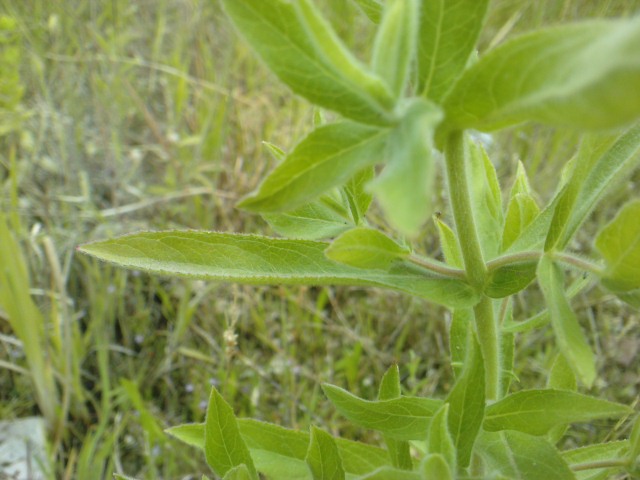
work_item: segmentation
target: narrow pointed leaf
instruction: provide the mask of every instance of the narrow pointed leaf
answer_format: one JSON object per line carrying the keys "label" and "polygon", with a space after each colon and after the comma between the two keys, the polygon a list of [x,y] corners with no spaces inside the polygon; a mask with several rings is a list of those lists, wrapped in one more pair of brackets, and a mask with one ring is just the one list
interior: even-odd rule
{"label": "narrow pointed leaf", "polygon": [[372,70],[385,80],[390,89],[396,97],[400,97],[405,90],[409,74],[411,63],[414,57],[416,45],[416,36],[418,24],[418,17],[421,2],[417,0],[387,0],[384,12],[374,43],[372,61]]}
{"label": "narrow pointed leaf", "polygon": [[[384,438],[393,466],[400,469],[407,470],[411,470],[413,466],[410,451],[410,446],[408,442],[396,439],[384,434]],[[381,381],[378,394],[378,400],[387,400],[401,397],[401,388],[399,370],[397,365],[392,365],[386,372]]]}
{"label": "narrow pointed leaf", "polygon": [[470,163],[470,190],[476,228],[484,258],[488,260],[496,257],[500,251],[501,235],[504,221],[503,216],[501,192],[494,166],[482,146],[469,141]]}
{"label": "narrow pointed leaf", "polygon": [[381,204],[389,220],[400,232],[411,236],[416,235],[431,213],[432,187],[434,176],[432,133],[441,116],[440,110],[434,105],[423,100],[415,100],[409,105],[403,118],[390,135],[387,147],[388,158],[386,167],[378,178],[370,184],[370,189]]}
{"label": "narrow pointed leaf", "polygon": [[547,257],[543,257],[538,264],[538,282],[541,288],[548,307],[549,314],[559,349],[568,361],[579,379],[587,386],[591,386],[596,377],[595,358],[575,315],[565,295],[564,286],[564,276],[562,270]]}
{"label": "narrow pointed leaf", "polygon": [[[550,370],[547,382],[547,388],[552,389],[570,391],[576,392],[577,388],[577,379],[570,365],[562,354],[557,354]],[[563,437],[569,425],[569,422],[555,425],[546,435],[548,440],[553,444],[557,444]]]}
{"label": "narrow pointed leaf", "polygon": [[622,292],[635,290],[640,288],[640,200],[635,200],[626,204],[611,222],[598,233],[594,244],[606,260],[606,267],[603,277],[603,283],[609,289]]}
{"label": "narrow pointed leaf", "polygon": [[483,421],[485,406],[485,377],[484,364],[478,343],[473,335],[469,335],[468,343],[463,370],[445,401],[449,404],[448,421],[449,431],[453,439],[457,452],[457,463],[464,468],[468,467],[470,462],[472,449]]}
{"label": "narrow pointed leaf", "polygon": [[358,227],[344,233],[333,241],[325,252],[329,259],[347,265],[359,268],[388,270],[395,261],[407,257],[410,252],[407,248],[400,245],[378,230],[365,227]]}
{"label": "narrow pointed leaf", "polygon": [[441,248],[445,261],[450,265],[459,268],[463,268],[463,260],[457,236],[453,230],[446,224],[436,217],[434,217],[434,220],[438,229]]}
{"label": "narrow pointed leaf", "polygon": [[437,103],[444,97],[464,69],[472,52],[475,48],[476,42],[482,27],[488,4],[488,0],[430,0],[423,1],[420,17],[418,60],[417,64],[418,76],[418,91]]}
{"label": "narrow pointed leaf", "polygon": [[249,451],[241,436],[235,416],[231,407],[225,401],[215,388],[212,388],[205,422],[204,441],[204,449],[207,462],[217,475],[224,476],[233,468],[244,464],[248,470],[253,480],[257,480],[258,476]]}
{"label": "narrow pointed leaf", "polygon": [[554,217],[546,242],[545,250],[549,250],[553,246],[559,249],[565,248],[580,226],[584,223],[599,201],[621,181],[625,179],[640,162],[640,123],[624,132],[617,137],[609,135],[590,138],[584,141],[575,160],[576,165],[554,213]]}
{"label": "narrow pointed leaf", "polygon": [[346,121],[322,126],[312,132],[298,144],[282,163],[277,166],[264,180],[256,192],[245,198],[239,203],[239,207],[252,211],[263,213],[281,212],[294,209],[312,201],[333,187],[347,183],[355,174],[364,168],[383,161],[382,153],[389,131]]}
{"label": "narrow pointed leaf", "polygon": [[611,402],[570,391],[546,389],[521,391],[511,395],[487,407],[483,428],[488,431],[515,430],[532,435],[543,435],[556,426],[568,423],[586,422],[597,419],[608,418],[616,418],[633,413],[632,409],[624,405]]}
{"label": "narrow pointed leaf", "polygon": [[[289,477],[305,479],[311,479],[311,475],[305,462],[310,438],[308,433],[288,429],[275,425],[251,419],[238,419],[237,421],[241,434],[253,457],[257,470],[272,478],[285,478]],[[389,464],[389,460],[384,449],[344,439],[335,438],[345,470],[349,475],[361,475]],[[204,450],[204,424],[186,424],[168,429],[167,433],[197,448]]]}
{"label": "narrow pointed leaf", "polygon": [[340,455],[335,441],[331,435],[315,427],[312,427],[308,452],[307,451],[306,461],[312,474],[313,480],[345,480],[345,473]]}
{"label": "narrow pointed leaf", "polygon": [[404,440],[424,440],[430,420],[433,415],[443,403],[439,400],[417,397],[402,397],[395,399],[379,401],[369,401],[361,399],[338,387],[332,385],[324,384],[323,389],[326,395],[338,411],[353,423],[362,427],[377,430],[397,439]]}
{"label": "narrow pointed leaf", "polygon": [[487,465],[487,470],[494,475],[500,474],[511,480],[576,480],[575,476],[557,450],[543,438],[529,435],[515,431],[506,431],[504,432],[483,432],[478,441],[477,449]]}
{"label": "narrow pointed leaf", "polygon": [[421,270],[404,266],[393,267],[389,272],[359,269],[335,263],[325,257],[324,251],[329,244],[322,242],[280,239],[260,236],[189,231],[170,231],[141,233],[81,246],[80,251],[104,260],[126,267],[158,274],[168,274],[209,280],[258,285],[278,284],[311,285],[369,285],[393,289],[452,306],[472,306],[479,296],[463,281],[425,276]]}
{"label": "narrow pointed leaf", "polygon": [[451,323],[449,331],[449,344],[451,359],[451,364],[456,378],[462,375],[465,357],[468,351],[469,339],[474,318],[473,310],[466,308],[458,308],[453,311]]}
{"label": "narrow pointed leaf", "polygon": [[451,472],[457,472],[457,460],[456,447],[449,431],[448,420],[449,404],[445,403],[435,414],[432,419],[429,427],[429,431],[427,439],[427,452],[430,454],[438,454],[442,456]]}
{"label": "narrow pointed leaf", "polygon": [[367,184],[375,178],[375,167],[367,167],[354,175],[342,188],[351,212],[351,217],[355,225],[360,225],[364,223],[365,216],[373,199],[373,195],[365,189]]}
{"label": "narrow pointed leaf", "polygon": [[319,240],[334,237],[353,227],[352,221],[349,212],[340,204],[329,195],[324,195],[317,200],[293,210],[287,212],[263,214],[262,216],[277,233],[285,237],[297,239]]}
{"label": "narrow pointed leaf", "polygon": [[492,130],[527,121],[535,121],[556,126],[566,126],[583,129],[609,129],[629,124],[640,116],[640,89],[636,88],[640,81],[640,16],[629,19],[584,22],[536,31],[511,40],[492,50],[466,71],[446,98],[445,105],[448,125],[455,129],[475,128],[481,130]]}
{"label": "narrow pointed leaf", "polygon": [[534,198],[531,190],[526,172],[522,163],[519,163],[515,181],[510,193],[510,197],[504,222],[504,226],[502,238],[502,251],[507,250],[513,243],[532,222],[539,215],[539,208]]}
{"label": "narrow pointed leaf", "polygon": [[244,37],[272,71],[296,93],[322,107],[339,112],[346,117],[366,123],[382,124],[391,122],[394,101],[383,80],[372,73],[351,54],[339,39],[328,22],[324,20],[311,0],[297,0],[293,2],[282,0],[222,0],[225,10]]}

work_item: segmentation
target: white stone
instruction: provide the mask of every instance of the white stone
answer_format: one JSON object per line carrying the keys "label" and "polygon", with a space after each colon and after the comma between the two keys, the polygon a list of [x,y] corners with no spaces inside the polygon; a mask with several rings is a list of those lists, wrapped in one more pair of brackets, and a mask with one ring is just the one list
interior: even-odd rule
{"label": "white stone", "polygon": [[0,479],[15,480],[46,480],[51,477],[46,475],[45,471],[50,471],[50,467],[46,444],[46,429],[44,419],[36,417],[0,422]]}

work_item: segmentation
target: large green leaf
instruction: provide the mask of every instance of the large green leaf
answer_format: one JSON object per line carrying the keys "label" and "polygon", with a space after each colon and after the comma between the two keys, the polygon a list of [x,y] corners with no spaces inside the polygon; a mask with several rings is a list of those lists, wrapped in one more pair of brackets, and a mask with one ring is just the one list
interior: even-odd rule
{"label": "large green leaf", "polygon": [[398,244],[380,231],[365,227],[359,227],[347,231],[332,242],[325,252],[328,258],[337,262],[359,268],[388,270],[395,261],[407,257],[410,253],[409,249]]}
{"label": "large green leaf", "polygon": [[432,135],[435,127],[441,118],[441,111],[433,104],[421,99],[414,99],[406,107],[406,111],[401,121],[391,132],[387,146],[387,165],[379,177],[369,184],[370,191],[374,193],[384,210],[390,223],[404,234],[416,235],[423,224],[430,216],[434,174]]}
{"label": "large green leaf", "polygon": [[615,418],[630,414],[634,410],[624,405],[565,390],[543,389],[539,390],[526,390],[515,393],[487,407],[483,427],[486,431],[515,430],[534,435],[544,435],[554,427],[568,423],[584,422],[604,418]]}
{"label": "large green leaf", "polygon": [[271,284],[340,285],[369,285],[395,289],[450,306],[472,306],[477,300],[478,295],[462,281],[429,276],[421,270],[407,266],[395,266],[389,271],[365,270],[338,264],[327,259],[324,254],[328,243],[300,240],[279,239],[260,236],[190,231],[170,231],[141,233],[81,246],[80,251],[125,267],[157,273],[220,281],[259,285]]}
{"label": "large green leaf", "polygon": [[340,388],[332,385],[324,384],[323,389],[326,395],[338,411],[353,423],[362,427],[380,431],[387,435],[400,440],[425,440],[431,418],[443,403],[438,400],[419,397],[402,397],[394,399],[377,401],[369,401],[359,398]]}
{"label": "large green leaf", "polygon": [[569,363],[579,379],[587,386],[591,386],[596,377],[595,357],[578,322],[577,318],[566,297],[564,289],[564,276],[562,271],[552,260],[545,256],[539,261],[537,273],[538,281],[545,298],[558,347]]}
{"label": "large green leaf", "polygon": [[406,87],[413,58],[415,53],[419,11],[421,2],[417,0],[387,0],[384,12],[374,43],[372,61],[372,70],[385,80],[387,84],[396,97],[401,97]]}
{"label": "large green leaf", "polygon": [[[410,451],[410,446],[408,442],[396,439],[384,434],[384,438],[393,466],[405,470],[411,470],[413,466]],[[386,372],[381,381],[378,394],[378,400],[387,400],[401,397],[401,389],[399,369],[395,363]]]}
{"label": "large green leaf", "polygon": [[576,480],[575,476],[566,463],[555,448],[543,438],[529,435],[515,431],[505,431],[503,432],[483,432],[477,442],[477,450],[485,461],[487,470],[482,478],[495,478],[499,473],[510,480]]}
{"label": "large green leaf", "polygon": [[235,416],[231,407],[225,401],[215,388],[212,389],[207,410],[204,433],[204,449],[207,462],[217,475],[223,476],[233,468],[243,465],[248,469],[252,479],[257,480],[258,476],[249,451],[241,436]]}
{"label": "large green leaf", "polygon": [[474,444],[483,421],[485,406],[485,375],[484,364],[480,349],[474,335],[468,335],[467,351],[464,362],[464,367],[453,388],[446,399],[446,403],[449,404],[448,421],[449,430],[457,451],[457,461],[460,466],[465,468],[469,465]]}
{"label": "large green leaf", "polygon": [[481,29],[488,5],[488,0],[430,0],[423,1],[420,17],[417,71],[418,69],[418,91],[425,94],[428,98],[438,103],[454,84],[456,80],[465,67],[474,48]]}
{"label": "large green leaf", "polygon": [[546,241],[545,249],[549,250],[554,246],[559,249],[564,249],[575,233],[605,194],[609,191],[621,180],[625,179],[640,162],[640,123],[616,137],[610,136],[589,138],[584,141],[574,161],[575,167],[554,211],[554,216]]}
{"label": "large green leaf", "polygon": [[306,461],[312,474],[313,480],[345,480],[345,472],[339,452],[335,441],[331,435],[316,427],[312,427]]}
{"label": "large green leaf", "polygon": [[355,174],[367,166],[382,162],[384,158],[384,147],[388,134],[387,130],[346,121],[319,127],[302,140],[286,158],[264,180],[256,192],[242,200],[239,204],[241,208],[262,213],[269,212],[280,212],[295,209],[315,199],[331,188],[347,183]]}
{"label": "large green leaf", "polygon": [[596,247],[606,260],[606,267],[603,277],[603,282],[610,290],[625,292],[640,289],[640,200],[635,200],[626,204],[620,211],[615,218],[598,233],[595,242]]}
{"label": "large green leaf", "polygon": [[293,2],[282,0],[222,0],[226,12],[240,32],[273,72],[295,92],[322,107],[337,111],[347,117],[366,123],[384,124],[390,122],[393,116],[394,100],[383,80],[371,72],[351,54],[337,36],[330,25],[321,15],[311,0],[297,0]]}
{"label": "large green leaf", "polygon": [[[310,437],[308,433],[288,429],[275,425],[251,419],[238,419],[237,422],[242,436],[251,453],[257,470],[271,478],[289,478],[312,479],[305,460],[307,453]],[[384,450],[365,444],[344,439],[335,438],[345,470],[349,475],[361,475],[389,464],[389,459]],[[186,424],[168,429],[167,433],[194,447],[204,450],[204,424]]]}
{"label": "large green leaf", "polygon": [[464,73],[445,100],[446,121],[450,128],[457,129],[475,128],[482,130],[492,130],[527,121],[536,121],[557,126],[566,126],[584,129],[608,129],[628,124],[640,116],[640,43],[640,17],[630,19],[593,21],[539,30],[509,41],[489,52]]}

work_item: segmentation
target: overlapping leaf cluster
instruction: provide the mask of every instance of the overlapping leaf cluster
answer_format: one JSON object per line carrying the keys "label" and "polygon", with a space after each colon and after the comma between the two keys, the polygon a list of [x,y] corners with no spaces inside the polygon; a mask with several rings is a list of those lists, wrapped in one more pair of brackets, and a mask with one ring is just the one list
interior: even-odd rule
{"label": "overlapping leaf cluster", "polygon": [[[453,479],[473,475],[485,478],[550,479],[603,478],[621,469],[637,470],[640,439],[638,421],[629,440],[561,452],[554,447],[570,423],[631,416],[631,408],[577,393],[577,384],[592,387],[597,373],[595,357],[569,301],[596,280],[627,303],[640,307],[640,202],[631,202],[598,234],[591,260],[573,254],[569,248],[572,238],[605,195],[640,162],[640,17],[565,25],[529,33],[476,56],[474,50],[488,7],[489,0],[355,0],[377,27],[370,62],[362,63],[349,51],[311,0],[221,0],[228,17],[266,65],[299,96],[340,116],[337,121],[319,125],[288,152],[269,144],[280,163],[239,206],[262,215],[283,238],[208,232],[171,232],[143,233],[83,246],[83,252],[128,267],[160,273],[253,284],[365,285],[398,290],[451,308],[450,347],[456,381],[445,400],[402,396],[397,366],[384,376],[377,401],[362,400],[335,386],[325,385],[323,391],[339,412],[356,425],[382,432],[386,450],[339,439],[313,426],[309,434],[248,420],[238,420],[217,391],[212,392],[206,423],[171,428],[172,435],[203,449],[211,468],[222,478],[258,479],[258,472],[272,478]],[[485,151],[465,134],[468,129],[490,131],[530,121],[584,132],[578,153],[567,163],[553,199],[541,207],[521,164],[505,205],[495,169]],[[515,335],[548,323],[552,325],[558,350],[546,389],[511,391]],[[435,218],[445,262],[416,255],[410,247],[431,215],[437,149],[443,151],[454,226]],[[512,320],[512,297],[536,280],[547,304],[539,314],[520,323]],[[397,233],[392,237],[367,221],[367,212],[374,197]],[[566,268],[583,270],[584,274],[566,288]]]}

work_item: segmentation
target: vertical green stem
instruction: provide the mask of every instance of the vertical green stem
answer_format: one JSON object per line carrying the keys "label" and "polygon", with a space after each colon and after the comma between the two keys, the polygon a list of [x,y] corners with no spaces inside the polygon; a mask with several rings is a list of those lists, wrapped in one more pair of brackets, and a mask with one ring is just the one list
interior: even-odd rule
{"label": "vertical green stem", "polygon": [[445,152],[449,193],[449,197],[452,207],[455,224],[463,257],[464,264],[468,279],[474,287],[481,289],[484,285],[486,274],[486,266],[484,262],[474,219],[471,203],[471,199],[467,174],[465,149],[463,131],[452,132],[447,140]]}
{"label": "vertical green stem", "polygon": [[[483,289],[486,280],[487,270],[483,257],[473,214],[466,162],[464,135],[460,130],[450,134],[447,140],[445,151],[449,194],[451,204],[467,277],[470,283],[478,289]],[[485,365],[486,391],[487,400],[499,399],[501,370],[500,359],[500,333],[494,313],[491,299],[485,296],[474,308],[476,329]]]}

